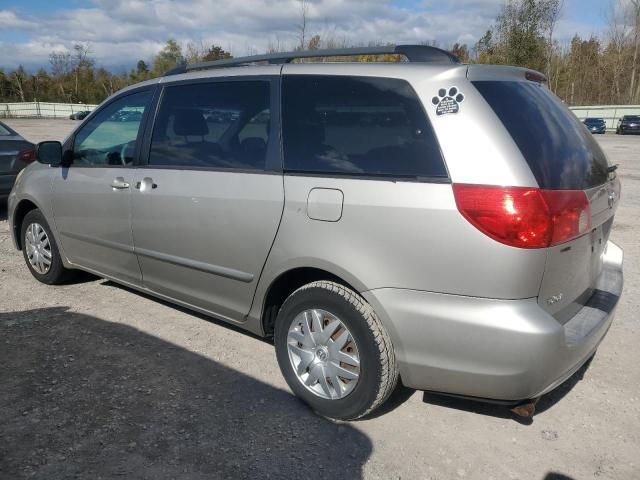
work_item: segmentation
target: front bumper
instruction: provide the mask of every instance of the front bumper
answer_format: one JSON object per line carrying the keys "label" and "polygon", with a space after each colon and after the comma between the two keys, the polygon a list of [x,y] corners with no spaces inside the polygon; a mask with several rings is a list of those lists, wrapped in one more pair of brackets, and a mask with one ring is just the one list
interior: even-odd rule
{"label": "front bumper", "polygon": [[550,391],[565,381],[591,357],[609,329],[623,285],[622,250],[610,241],[605,252],[603,268],[593,296],[573,318],[563,325],[542,309],[535,298],[519,300],[498,300],[450,295],[419,291],[388,288],[372,290],[363,293],[390,332],[398,361],[403,384],[413,388],[497,400],[518,401],[537,397]]}

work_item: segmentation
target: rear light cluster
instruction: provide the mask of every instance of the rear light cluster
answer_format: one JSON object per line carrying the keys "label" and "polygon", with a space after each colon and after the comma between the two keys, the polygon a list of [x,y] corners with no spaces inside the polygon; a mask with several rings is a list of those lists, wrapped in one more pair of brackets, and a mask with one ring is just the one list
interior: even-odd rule
{"label": "rear light cluster", "polygon": [[28,149],[22,151],[18,153],[17,158],[20,162],[21,161],[26,164],[30,164],[36,160],[36,153],[35,149]]}
{"label": "rear light cluster", "polygon": [[590,228],[590,205],[585,193],[580,190],[548,190],[526,187],[507,187],[461,184],[453,184],[453,190],[458,209],[467,220],[482,232],[501,243],[520,248],[545,248],[567,242],[588,232]]}

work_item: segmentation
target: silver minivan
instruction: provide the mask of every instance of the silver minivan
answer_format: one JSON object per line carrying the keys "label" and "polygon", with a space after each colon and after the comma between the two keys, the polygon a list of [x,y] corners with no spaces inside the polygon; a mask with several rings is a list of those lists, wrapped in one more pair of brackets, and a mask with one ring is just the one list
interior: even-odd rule
{"label": "silver minivan", "polygon": [[[566,380],[592,357],[610,326],[623,284],[621,249],[608,240],[621,192],[616,172],[588,131],[547,87],[543,75],[523,68],[461,64],[447,52],[423,45],[265,55],[180,67],[165,76],[126,88],[108,99],[63,142],[42,142],[37,149],[38,161],[21,173],[9,198],[9,219],[14,240],[34,278],[51,285],[68,281],[76,270],[83,270],[273,338],[278,362],[291,389],[322,416],[355,420],[383,404],[400,380],[407,387],[523,406],[520,410],[532,415],[534,401]],[[396,63],[326,62],[333,57],[392,53],[405,59]],[[306,57],[325,58],[320,62],[300,61]]]}

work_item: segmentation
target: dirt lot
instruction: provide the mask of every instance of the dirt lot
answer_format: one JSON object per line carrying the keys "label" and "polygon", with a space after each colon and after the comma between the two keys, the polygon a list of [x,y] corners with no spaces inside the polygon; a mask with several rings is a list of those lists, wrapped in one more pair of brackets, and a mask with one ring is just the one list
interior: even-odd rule
{"label": "dirt lot", "polygon": [[[400,389],[381,416],[341,425],[317,417],[291,395],[279,373],[271,344],[224,325],[90,276],[72,286],[50,287],[38,284],[27,271],[20,253],[14,251],[8,234],[4,206],[0,211],[0,478],[249,478],[420,478],[535,479],[640,478],[640,331],[637,312],[640,295],[640,137],[598,136],[613,163],[619,163],[623,186],[623,200],[611,238],[625,249],[626,286],[613,327],[590,366],[541,401],[534,422],[517,421],[504,407],[489,406]],[[21,120],[8,123],[32,141],[64,137],[75,122]]]}

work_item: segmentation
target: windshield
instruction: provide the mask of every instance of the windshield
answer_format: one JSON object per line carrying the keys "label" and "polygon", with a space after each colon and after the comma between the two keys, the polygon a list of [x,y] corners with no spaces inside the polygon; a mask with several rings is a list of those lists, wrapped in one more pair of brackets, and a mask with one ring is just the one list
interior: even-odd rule
{"label": "windshield", "polygon": [[606,158],[602,150],[589,132],[565,105],[545,87],[533,82],[511,81],[475,81],[474,85],[498,116],[514,140],[531,169],[540,187],[546,189],[586,189],[605,183],[608,178],[608,166]]}

